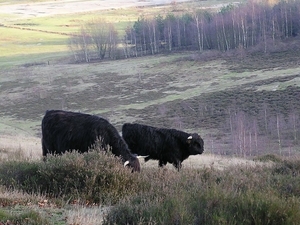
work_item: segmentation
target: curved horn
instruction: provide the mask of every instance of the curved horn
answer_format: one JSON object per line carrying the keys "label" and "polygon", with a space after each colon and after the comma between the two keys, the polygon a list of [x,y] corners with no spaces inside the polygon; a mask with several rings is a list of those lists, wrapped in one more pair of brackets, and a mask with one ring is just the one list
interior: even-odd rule
{"label": "curved horn", "polygon": [[149,157],[149,155],[145,156],[137,156],[138,159],[143,158]]}
{"label": "curved horn", "polygon": [[124,167],[126,167],[130,162],[128,160],[124,163]]}
{"label": "curved horn", "polygon": [[191,140],[192,138],[192,136],[190,136],[186,139]]}

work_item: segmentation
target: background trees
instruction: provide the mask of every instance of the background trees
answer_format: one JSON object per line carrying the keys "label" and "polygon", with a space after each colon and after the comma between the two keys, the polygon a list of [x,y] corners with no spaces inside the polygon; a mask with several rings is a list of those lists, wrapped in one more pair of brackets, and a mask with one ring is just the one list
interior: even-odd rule
{"label": "background trees", "polygon": [[108,23],[101,19],[94,19],[81,26],[80,31],[72,35],[69,40],[69,46],[74,56],[75,61],[82,61],[89,62],[94,59],[98,59],[102,60],[106,57],[108,58],[115,59],[116,55],[116,51],[117,45],[119,41],[117,32],[112,24]]}
{"label": "background trees", "polygon": [[[159,15],[153,18],[147,18],[141,17],[132,26],[126,29],[124,37],[120,40],[113,25],[106,22],[100,19],[90,21],[82,26],[79,32],[71,37],[69,46],[72,51],[76,61],[84,61],[88,62],[92,59],[98,59],[111,58],[109,59],[134,57],[165,52],[196,50],[201,52],[207,50],[218,50],[223,52],[234,49],[246,49],[255,46],[260,46],[260,51],[267,52],[277,47],[276,44],[299,35],[300,29],[300,2],[292,1],[282,1],[275,5],[258,3],[250,0],[247,4],[229,5],[224,7],[217,13],[195,9],[191,12],[170,13],[163,17]],[[117,46],[119,43],[121,53],[117,53]]]}

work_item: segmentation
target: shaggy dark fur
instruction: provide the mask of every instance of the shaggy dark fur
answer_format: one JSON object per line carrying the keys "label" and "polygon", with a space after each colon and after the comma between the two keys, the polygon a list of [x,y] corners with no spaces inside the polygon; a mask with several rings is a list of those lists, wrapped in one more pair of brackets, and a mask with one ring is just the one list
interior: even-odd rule
{"label": "shaggy dark fur", "polygon": [[114,126],[104,119],[97,116],[87,114],[57,110],[48,110],[46,113],[42,121],[42,142],[43,156],[50,154],[61,154],[66,151],[77,150],[82,153],[87,152],[90,147],[100,138],[102,142],[102,147],[107,151],[107,145],[109,145],[113,154],[121,157],[124,163],[128,161],[128,165],[132,167],[134,171],[140,171],[140,166],[139,161],[136,156],[131,153],[127,145]]}
{"label": "shaggy dark fur", "polygon": [[122,135],[124,139],[133,153],[140,155],[147,155],[145,161],[152,159],[159,160],[159,166],[164,166],[168,162],[172,164],[179,170],[181,167],[181,163],[191,155],[203,154],[204,148],[204,141],[197,133],[191,134],[178,130],[172,129],[158,128],[140,124],[135,124],[125,123],[122,128]]}

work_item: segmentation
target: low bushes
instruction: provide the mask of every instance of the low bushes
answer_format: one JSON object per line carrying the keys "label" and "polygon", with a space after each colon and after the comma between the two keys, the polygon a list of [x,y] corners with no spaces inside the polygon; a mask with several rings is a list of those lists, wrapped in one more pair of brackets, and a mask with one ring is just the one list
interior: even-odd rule
{"label": "low bushes", "polygon": [[42,194],[54,199],[64,199],[65,204],[72,203],[97,204],[113,206],[105,214],[103,223],[107,225],[112,224],[148,224],[204,224],[208,225],[223,224],[278,224],[283,225],[297,224],[300,220],[299,210],[300,206],[300,160],[296,158],[292,160],[285,159],[275,160],[267,166],[250,166],[242,165],[219,170],[212,168],[192,169],[184,168],[179,172],[171,169],[143,168],[142,173],[131,173],[131,169],[125,169],[117,157],[96,150],[84,154],[74,153],[67,153],[61,156],[49,156],[46,162],[40,161],[31,162],[25,161],[5,161],[0,164],[0,184],[8,188],[20,190],[25,192]]}
{"label": "low bushes", "polygon": [[[298,176],[290,177],[277,173],[279,167],[290,166],[282,161],[274,166],[264,167],[259,166],[253,167],[238,166],[234,168],[228,168],[222,171],[211,169],[190,170],[186,169],[179,173],[172,171],[166,171],[160,176],[152,172],[146,175],[142,178],[151,177],[152,182],[147,192],[119,202],[110,212],[106,218],[105,224],[162,224],[166,225],[181,224],[204,224],[208,225],[223,224],[262,224],[260,225],[273,224],[284,225],[297,224],[300,218],[299,208],[300,202],[297,185],[300,179]],[[284,191],[288,187],[292,186],[288,195]],[[161,178],[159,179],[153,179],[153,175]]]}
{"label": "low bushes", "polygon": [[65,154],[61,156],[49,156],[45,162],[41,161],[36,162],[22,161],[11,161],[3,162],[0,166],[0,183],[8,188],[21,190],[30,193],[40,193],[52,198],[62,198],[69,201],[82,201],[86,204],[90,203],[103,204],[108,204],[115,203],[121,198],[132,193],[135,188],[139,183],[136,176],[128,169],[124,168],[119,159],[110,154],[95,150],[88,153],[82,154],[75,152]]}
{"label": "low bushes", "polygon": [[[38,213],[30,210],[24,213],[19,214],[15,215],[15,214],[8,213],[0,209],[0,221],[6,222],[5,223],[6,224],[15,225],[42,225],[48,225],[52,224],[46,219]],[[3,223],[0,222],[0,224],[4,224],[4,223]]]}

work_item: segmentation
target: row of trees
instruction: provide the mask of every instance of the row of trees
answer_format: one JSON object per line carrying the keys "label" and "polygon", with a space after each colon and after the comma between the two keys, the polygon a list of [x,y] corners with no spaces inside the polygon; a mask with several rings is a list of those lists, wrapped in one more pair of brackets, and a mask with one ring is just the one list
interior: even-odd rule
{"label": "row of trees", "polygon": [[[292,152],[299,151],[300,138],[300,106],[298,103],[300,95],[300,91],[299,87],[294,87],[290,86],[283,90],[267,91],[261,91],[247,90],[243,88],[239,90],[230,90],[222,91],[213,94],[203,101],[198,101],[199,107],[197,111],[198,119],[204,121],[197,126],[202,127],[206,127],[217,128],[220,132],[215,139],[222,138],[222,144],[226,143],[230,147],[226,148],[219,148],[219,153],[224,154],[235,154],[241,156],[251,156],[259,154],[274,153],[282,155],[288,155]],[[217,152],[216,147],[213,151]]]}
{"label": "row of trees", "polygon": [[251,156],[263,153],[277,153],[280,155],[289,155],[293,151],[298,150],[299,139],[299,112],[292,111],[287,115],[279,114],[273,115],[269,115],[269,110],[266,108],[262,110],[263,115],[259,115],[264,118],[263,120],[264,124],[259,124],[262,122],[261,118],[253,117],[242,111],[229,111],[228,120],[226,125],[227,131],[230,136],[228,142],[234,154],[241,156]]}
{"label": "row of trees", "polygon": [[91,21],[81,28],[80,32],[70,38],[70,48],[74,54],[75,60],[87,62],[94,58],[101,59],[106,57],[114,59],[176,51],[187,50],[197,50],[201,52],[205,50],[212,49],[222,51],[226,51],[239,48],[247,48],[258,45],[263,46],[263,51],[266,52],[278,42],[288,38],[297,36],[300,32],[300,2],[292,1],[287,2],[283,1],[273,6],[256,3],[251,1],[246,4],[232,5],[228,5],[224,7],[217,13],[201,10],[195,10],[191,13],[186,13],[178,15],[170,14],[164,17],[159,15],[152,19],[139,18],[132,27],[128,27],[125,32],[125,37],[119,38],[113,25],[100,20]]}

